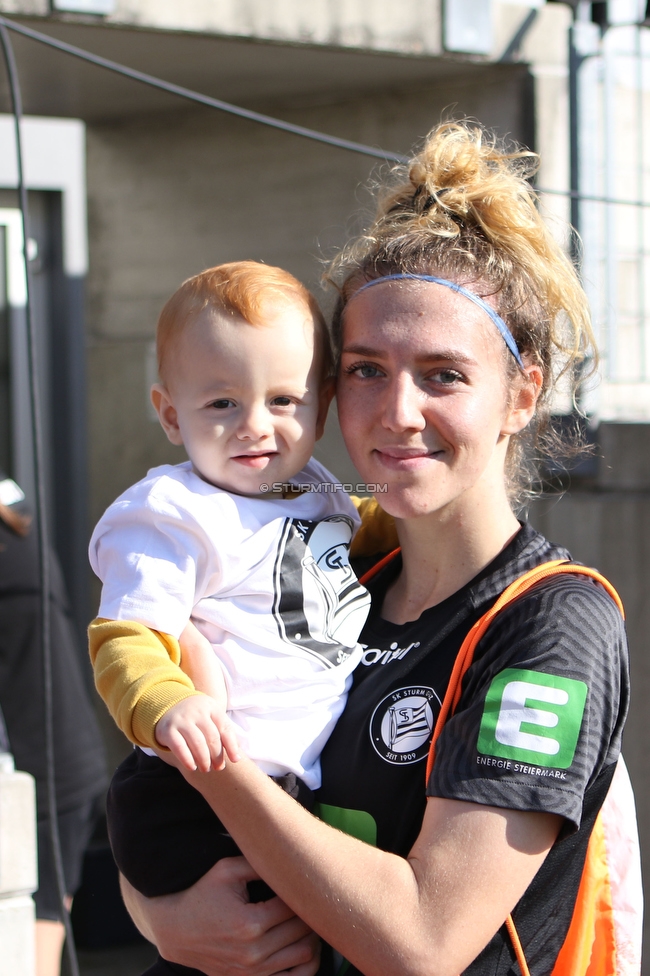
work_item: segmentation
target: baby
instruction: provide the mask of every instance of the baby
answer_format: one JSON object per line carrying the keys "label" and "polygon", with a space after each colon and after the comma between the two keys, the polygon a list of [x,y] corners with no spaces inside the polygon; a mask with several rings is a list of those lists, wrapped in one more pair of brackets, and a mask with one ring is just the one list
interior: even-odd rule
{"label": "baby", "polygon": [[[184,446],[190,461],[156,468],[112,504],[97,525],[90,544],[90,563],[103,584],[99,618],[90,627],[90,645],[98,689],[121,730],[148,754],[168,748],[189,769],[210,770],[239,757],[239,748],[276,779],[290,775],[312,790],[320,785],[319,755],[344,706],[347,689],[361,653],[357,640],[369,608],[369,597],[350,569],[347,551],[359,520],[351,500],[311,453],[323,429],[333,391],[331,349],[326,326],[313,296],[288,272],[253,262],[236,262],[209,269],[187,280],[169,300],[160,315],[157,337],[160,382],[152,388],[151,399],[170,442]],[[213,649],[194,632],[190,619]],[[183,656],[177,642],[184,631]]]}

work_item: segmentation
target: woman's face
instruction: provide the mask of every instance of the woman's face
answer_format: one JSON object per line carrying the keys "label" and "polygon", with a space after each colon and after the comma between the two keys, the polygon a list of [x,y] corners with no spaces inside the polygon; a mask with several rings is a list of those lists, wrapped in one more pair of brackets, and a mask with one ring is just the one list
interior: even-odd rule
{"label": "woman's face", "polygon": [[435,512],[463,515],[489,492],[505,494],[504,468],[509,435],[524,428],[532,417],[541,374],[535,366],[528,381],[524,377],[508,380],[504,341],[484,311],[448,288],[429,283],[401,281],[377,284],[351,299],[344,314],[341,369],[337,389],[338,409],[343,436],[351,458],[366,483],[388,487],[377,495],[384,509],[398,518],[416,517]]}

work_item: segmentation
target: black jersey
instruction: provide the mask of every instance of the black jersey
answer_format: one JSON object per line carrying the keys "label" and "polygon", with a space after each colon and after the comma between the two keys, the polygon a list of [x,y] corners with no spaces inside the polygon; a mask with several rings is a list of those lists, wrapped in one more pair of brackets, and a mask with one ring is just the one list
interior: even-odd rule
{"label": "black jersey", "polygon": [[[558,840],[513,914],[532,976],[546,976],[552,969],[570,922],[589,837],[615,768],[629,696],[627,653],[621,614],[599,583],[581,575],[550,577],[505,609],[490,625],[463,680],[460,703],[438,739],[436,761],[429,783],[425,785],[425,767],[431,735],[458,651],[469,630],[510,583],[530,569],[549,560],[569,558],[566,551],[549,543],[530,527],[525,525],[506,549],[469,584],[413,622],[397,626],[379,618],[383,594],[402,566],[397,557],[369,583],[374,605],[361,639],[365,649],[345,711],[322,755],[323,786],[318,795],[323,819],[385,850],[406,856],[420,831],[427,794],[512,809],[557,813],[566,818]],[[502,976],[517,971],[513,951],[504,926],[465,972],[474,976]]]}

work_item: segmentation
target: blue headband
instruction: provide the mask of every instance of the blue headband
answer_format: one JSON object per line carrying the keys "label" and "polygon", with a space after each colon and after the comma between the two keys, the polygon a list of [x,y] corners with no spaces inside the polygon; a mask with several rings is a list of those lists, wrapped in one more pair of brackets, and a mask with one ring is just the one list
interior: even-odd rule
{"label": "blue headband", "polygon": [[377,278],[367,282],[353,294],[358,295],[366,289],[383,282],[398,280],[414,280],[430,282],[447,287],[468,299],[484,311],[489,317],[497,328],[522,371],[525,367],[513,336],[505,322],[498,314],[491,305],[469,290],[447,279],[422,274],[408,273],[396,273]]}

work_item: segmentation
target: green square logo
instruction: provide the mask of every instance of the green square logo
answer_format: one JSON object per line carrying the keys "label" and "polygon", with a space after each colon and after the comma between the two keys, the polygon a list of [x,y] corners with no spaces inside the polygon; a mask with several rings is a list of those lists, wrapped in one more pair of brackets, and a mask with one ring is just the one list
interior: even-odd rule
{"label": "green square logo", "polygon": [[486,697],[477,746],[479,753],[546,767],[567,769],[572,763],[580,731],[587,695],[587,686],[583,681],[521,669],[506,669],[493,679]]}

